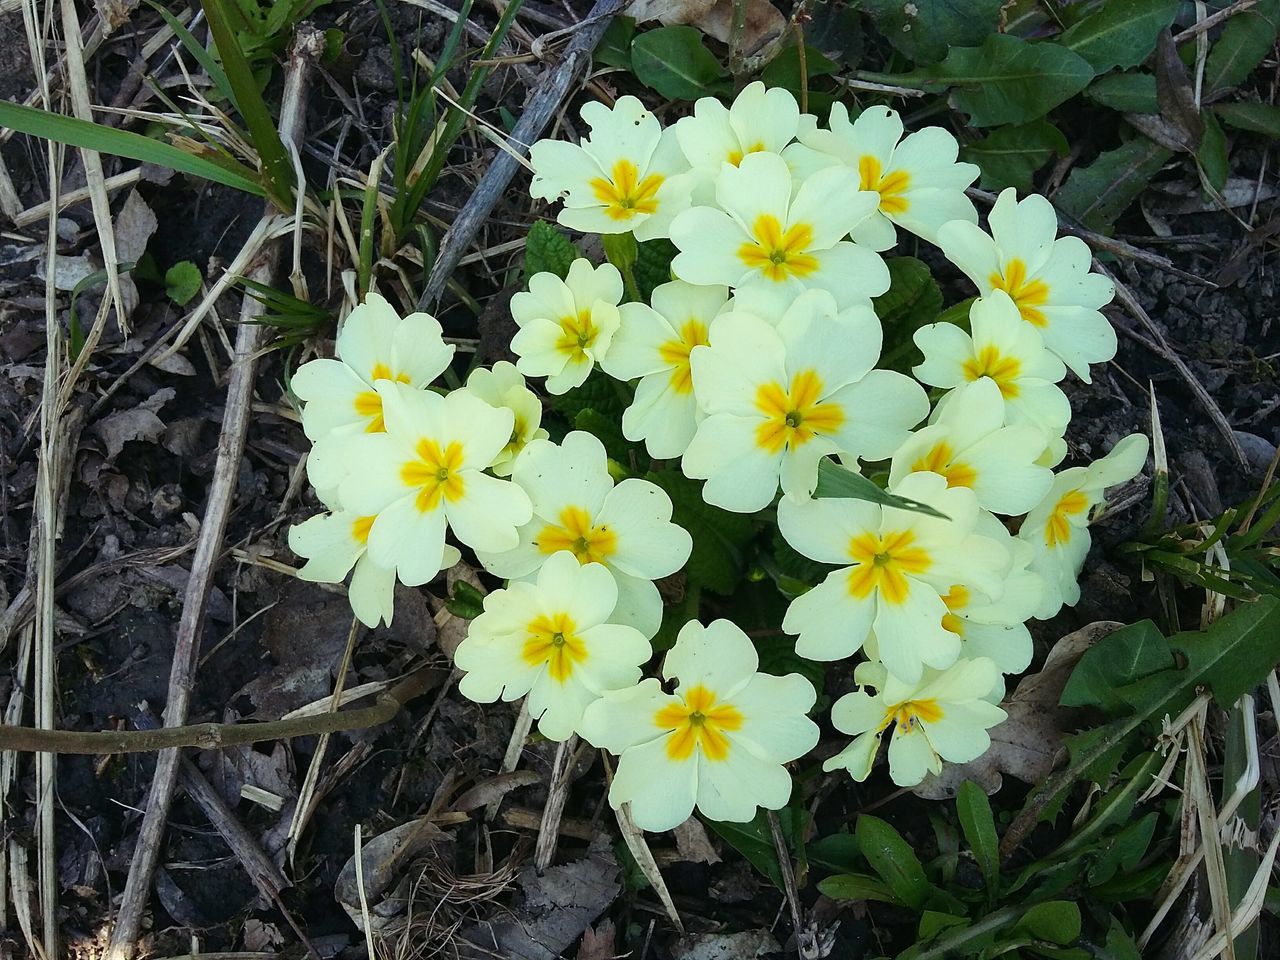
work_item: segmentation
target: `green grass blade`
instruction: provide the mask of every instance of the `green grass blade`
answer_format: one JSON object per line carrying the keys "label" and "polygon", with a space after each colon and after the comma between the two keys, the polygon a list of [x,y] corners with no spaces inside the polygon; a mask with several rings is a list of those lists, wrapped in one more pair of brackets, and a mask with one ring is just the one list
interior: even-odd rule
{"label": "green grass blade", "polygon": [[265,190],[257,173],[243,164],[218,161],[186,152],[170,144],[135,133],[6,101],[0,100],[0,127],[8,127],[18,132],[73,146],[153,164],[229,186],[257,196],[266,196]]}
{"label": "green grass blade", "polygon": [[147,0],[148,4],[162,17],[178,38],[187,52],[198,62],[223,96],[239,111],[239,105],[223,68],[209,52],[172,13],[153,0]]}
{"label": "green grass blade", "polygon": [[271,198],[282,210],[289,211],[293,209],[293,166],[247,61],[232,28],[225,0],[201,0],[214,43],[253,144],[261,159],[264,183]]}

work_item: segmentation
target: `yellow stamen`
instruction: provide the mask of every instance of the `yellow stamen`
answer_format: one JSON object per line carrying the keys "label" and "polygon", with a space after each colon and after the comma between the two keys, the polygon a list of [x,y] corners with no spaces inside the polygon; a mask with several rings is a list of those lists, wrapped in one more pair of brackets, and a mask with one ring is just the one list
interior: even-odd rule
{"label": "yellow stamen", "polygon": [[886,708],[884,716],[878,729],[882,731],[895,724],[899,733],[907,733],[916,722],[935,723],[943,718],[944,712],[935,700],[926,699],[924,700],[911,700],[892,705]]}
{"label": "yellow stamen", "polygon": [[599,177],[592,179],[589,184],[597,200],[604,204],[606,213],[613,220],[627,220],[637,214],[654,214],[660,205],[655,196],[666,178],[653,172],[640,180],[637,165],[625,158],[615,162],[609,178]]}
{"label": "yellow stamen", "polygon": [[955,461],[955,453],[946,441],[939,441],[923,456],[917,459],[912,465],[912,472],[932,472],[942,476],[947,480],[949,487],[972,487],[977,478],[976,471],[966,463]]}
{"label": "yellow stamen", "polygon": [[910,596],[910,583],[906,575],[922,575],[932,567],[932,558],[925,549],[914,546],[914,534],[908,530],[887,533],[881,536],[868,532],[853,538],[849,546],[849,554],[854,563],[848,574],[848,587],[851,594],[858,599],[864,599],[874,591],[878,591],[880,597],[891,604],[903,604]]}
{"label": "yellow stamen", "polygon": [[1023,319],[1037,327],[1044,328],[1048,323],[1048,319],[1039,308],[1048,302],[1050,295],[1050,286],[1041,279],[1028,279],[1026,264],[1019,257],[1009,260],[1002,276],[999,272],[992,273],[988,279],[994,289],[1004,290],[1017,306]]}
{"label": "yellow stamen", "polygon": [[767,419],[757,427],[756,444],[771,454],[776,454],[786,447],[793,449],[805,443],[816,435],[834,433],[845,423],[845,415],[841,406],[833,403],[820,403],[825,385],[815,370],[809,369],[795,373],[788,390],[775,381],[760,385],[757,390],[755,406]]}
{"label": "yellow stamen", "polygon": [[577,634],[575,622],[566,613],[558,613],[551,616],[540,615],[526,626],[527,637],[521,651],[521,657],[529,666],[547,665],[549,677],[562,684],[571,677],[575,665],[585,662],[588,658],[585,644]]}
{"label": "yellow stamen", "polygon": [[581,563],[602,562],[617,550],[617,535],[607,526],[594,526],[588,512],[580,507],[568,506],[561,511],[559,525],[546,525],[534,539],[534,543],[543,554],[552,554],[559,551],[571,551]]}
{"label": "yellow stamen", "polygon": [[810,225],[803,223],[794,224],[784,232],[777,218],[769,214],[760,214],[751,228],[754,240],[741,244],[737,255],[749,268],[761,270],[771,281],[780,282],[791,276],[802,278],[816,271],[820,265],[818,259],[806,252],[813,243],[813,231]]}
{"label": "yellow stamen", "polygon": [[677,393],[686,394],[692,390],[692,377],[689,357],[694,347],[707,344],[708,340],[707,326],[698,319],[690,318],[681,327],[678,339],[669,340],[659,347],[659,355],[663,362],[671,366],[670,380],[672,389]]}
{"label": "yellow stamen", "polygon": [[588,307],[575,316],[565,316],[558,321],[562,331],[561,335],[557,340],[555,346],[558,351],[568,355],[572,362],[579,363],[585,359],[585,351],[593,346],[599,333]]}
{"label": "yellow stamen", "polygon": [[879,159],[873,156],[865,155],[859,159],[858,169],[861,190],[878,192],[880,196],[879,210],[886,215],[896,215],[904,213],[910,205],[903,195],[910,186],[910,176],[905,170],[893,170],[884,175]]}
{"label": "yellow stamen", "polygon": [[1090,501],[1079,489],[1069,491],[1060,498],[1046,522],[1045,531],[1046,543],[1052,547],[1064,545],[1070,541],[1072,534],[1072,525],[1069,518],[1083,513],[1089,509]]}
{"label": "yellow stamen", "polygon": [[977,355],[966,360],[963,365],[963,373],[966,379],[971,382],[986,377],[992,379],[998,386],[1005,399],[1013,399],[1019,395],[1019,387],[1017,381],[1020,375],[1021,361],[1016,357],[1001,354],[997,346],[989,344],[981,348]]}
{"label": "yellow stamen", "polygon": [[418,490],[415,504],[422,513],[431,512],[440,506],[442,498],[450,502],[458,501],[465,493],[465,481],[457,474],[463,463],[463,448],[459,442],[450,442],[443,451],[435,440],[423,437],[418,443],[415,451],[418,459],[405,463],[400,470],[404,485]]}
{"label": "yellow stamen", "polygon": [[671,760],[680,761],[688,759],[697,747],[710,761],[724,761],[728,756],[732,744],[722,731],[734,731],[742,726],[743,716],[733,705],[725,703],[717,705],[715,693],[700,685],[689,690],[681,704],[673,704],[658,710],[653,719],[656,726],[674,731],[666,743],[666,753]]}

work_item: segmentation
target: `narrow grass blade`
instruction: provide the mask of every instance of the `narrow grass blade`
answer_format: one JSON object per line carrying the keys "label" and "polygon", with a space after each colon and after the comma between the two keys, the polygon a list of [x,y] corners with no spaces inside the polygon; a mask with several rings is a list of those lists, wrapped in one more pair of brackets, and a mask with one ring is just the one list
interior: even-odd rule
{"label": "narrow grass blade", "polygon": [[210,53],[172,13],[153,0],[147,0],[148,4],[163,18],[183,45],[184,49],[198,62],[213,82],[220,93],[238,110],[240,109],[226,74],[222,67]]}

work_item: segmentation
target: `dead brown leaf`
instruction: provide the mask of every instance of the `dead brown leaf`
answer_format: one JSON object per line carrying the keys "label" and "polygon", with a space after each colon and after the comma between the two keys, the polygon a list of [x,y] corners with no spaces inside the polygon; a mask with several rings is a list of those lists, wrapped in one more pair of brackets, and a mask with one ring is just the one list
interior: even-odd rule
{"label": "dead brown leaf", "polygon": [[593,929],[589,927],[584,933],[576,955],[576,960],[612,960],[616,956],[615,949],[616,932],[614,923],[610,920],[606,919]]}
{"label": "dead brown leaf", "polygon": [[[713,38],[725,43],[729,43],[733,16],[734,0],[635,0],[626,11],[640,23],[656,20],[665,25],[686,24],[694,26]],[[787,23],[780,11],[766,0],[747,0],[746,19],[741,45],[742,55],[760,57],[767,56],[781,40],[786,31]]]}
{"label": "dead brown leaf", "polygon": [[450,806],[451,811],[468,812],[500,799],[513,790],[542,781],[542,775],[533,770],[518,770],[513,772],[499,774],[475,785],[459,796]]}
{"label": "dead brown leaf", "polygon": [[677,845],[678,859],[693,863],[715,864],[722,861],[715,850],[702,823],[694,817],[690,817],[673,831]]}

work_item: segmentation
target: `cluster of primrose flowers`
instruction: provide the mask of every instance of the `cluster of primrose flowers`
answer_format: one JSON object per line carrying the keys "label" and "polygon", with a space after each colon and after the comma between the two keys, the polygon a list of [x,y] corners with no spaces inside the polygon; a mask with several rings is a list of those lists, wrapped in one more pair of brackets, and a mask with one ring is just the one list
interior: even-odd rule
{"label": "cluster of primrose flowers", "polygon": [[[609,799],[647,830],[671,829],[697,809],[714,820],[743,821],[788,802],[792,782],[785,766],[816,746],[815,690],[804,677],[761,674],[751,640],[731,621],[687,622],[662,663],[661,677],[641,678],[664,607],[654,581],[679,571],[692,549],[664,490],[609,461],[602,443],[584,431],[550,442],[528,375],[554,396],[580,386],[595,367],[634,389],[621,431],[657,460],[677,460],[711,505],[749,514],[775,506],[780,533],[796,551],[835,570],[792,602],[781,625],[806,659],[849,662],[857,689],[833,704],[831,722],[853,740],[823,765],[865,779],[886,735],[891,778],[904,786],[986,751],[1007,675],[1025,670],[1033,652],[1025,620],[1048,617],[1079,598],[1077,578],[1090,544],[1089,519],[1108,488],[1136,476],[1146,459],[1147,438],[1131,435],[1093,465],[1057,471],[1071,408],[1058,383],[1114,356],[1116,337],[1099,310],[1114,294],[1079,238],[1059,237],[1049,201],[1002,192],[983,232],[964,190],[978,175],[946,131],[932,126],[906,136],[897,113],[873,106],[854,119],[837,103],[825,129],[784,91],[752,83],[728,107],[707,98],[667,130],[633,97],[582,108],[590,133],[580,144],[545,140],[532,147],[533,197],[562,203],[558,221],[576,230],[674,242],[673,280],[655,289],[649,302],[624,302],[624,279],[613,265],[576,260],[565,278],[537,273],[512,301],[518,361],[475,370],[459,390],[431,387],[453,357],[436,320],[422,313],[401,318],[376,294],[350,314],[336,342],[337,358],[310,361],[292,379],[312,448],[308,475],[329,511],[291,529],[305,579],[339,583],[352,571],[350,603],[365,624],[391,620],[393,584],[422,585],[459,559],[451,535],[507,586],[490,594],[455,655],[463,694],[479,702],[524,698],[543,735],[558,742],[575,734],[620,756]],[[914,334],[924,357],[914,377],[878,368],[883,331],[870,302],[890,285],[881,252],[895,244],[899,227],[934,245],[978,287],[968,327],[936,322]],[[887,463],[889,491],[933,507],[948,519],[852,499],[814,499],[819,463],[828,456],[850,469]]]}

